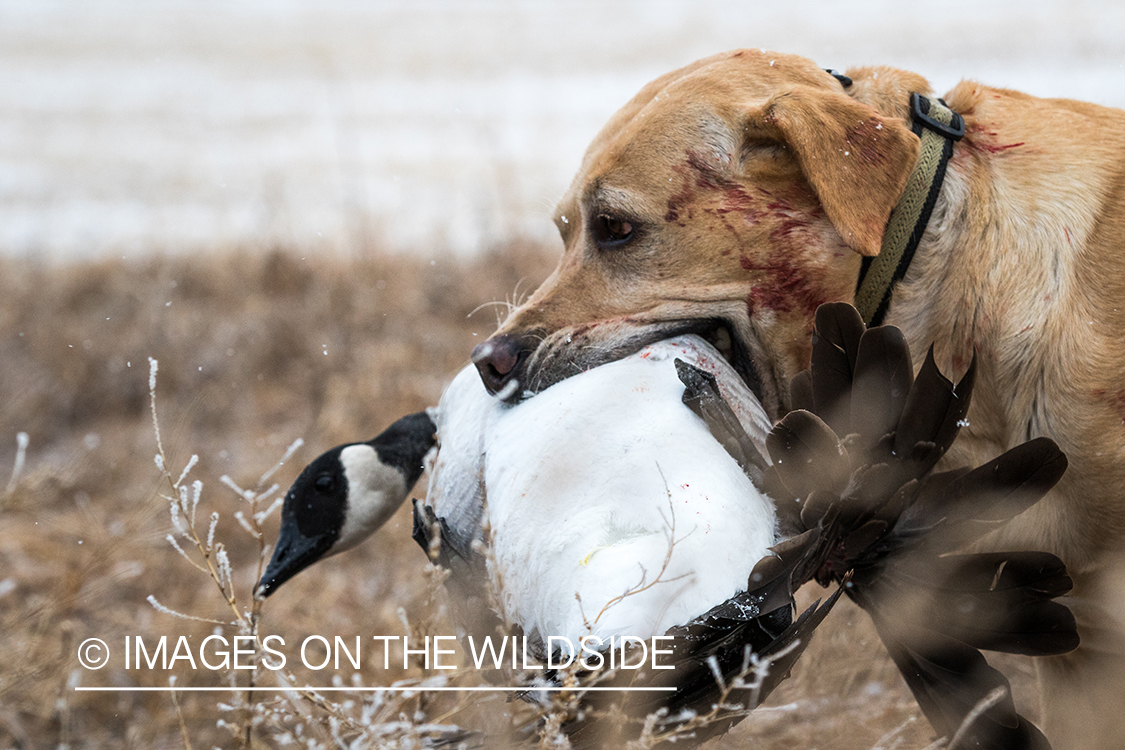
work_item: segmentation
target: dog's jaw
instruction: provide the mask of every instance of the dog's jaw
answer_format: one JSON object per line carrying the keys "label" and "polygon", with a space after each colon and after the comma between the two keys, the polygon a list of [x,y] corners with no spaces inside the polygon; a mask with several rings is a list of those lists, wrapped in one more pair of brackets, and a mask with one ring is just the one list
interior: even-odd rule
{"label": "dog's jaw", "polygon": [[773,367],[763,364],[762,346],[751,336],[752,327],[748,318],[736,321],[720,317],[677,319],[648,323],[624,319],[618,319],[562,329],[543,337],[540,344],[531,354],[521,371],[519,384],[498,395],[511,402],[516,402],[580,372],[623,358],[654,342],[688,333],[699,334],[712,343],[736,370],[773,419],[788,410],[788,388],[781,387]]}

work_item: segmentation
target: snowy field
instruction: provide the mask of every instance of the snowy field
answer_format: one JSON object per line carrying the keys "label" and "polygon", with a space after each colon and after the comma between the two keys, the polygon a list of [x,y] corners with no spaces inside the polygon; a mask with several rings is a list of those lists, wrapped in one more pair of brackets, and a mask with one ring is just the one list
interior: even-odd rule
{"label": "snowy field", "polygon": [[931,5],[871,0],[847,3],[777,2],[536,2],[209,0],[0,1],[0,254],[19,257],[70,258],[208,249],[288,247],[353,253],[374,246],[425,254],[472,251],[515,236],[544,240],[554,232],[546,216],[570,180],[587,143],[610,114],[652,77],[702,56],[743,45],[804,54],[828,68],[879,62],[916,70],[942,91],[964,76],[1045,96],[1065,96],[1125,107],[1125,4],[1112,0],[1055,3],[955,1]]}

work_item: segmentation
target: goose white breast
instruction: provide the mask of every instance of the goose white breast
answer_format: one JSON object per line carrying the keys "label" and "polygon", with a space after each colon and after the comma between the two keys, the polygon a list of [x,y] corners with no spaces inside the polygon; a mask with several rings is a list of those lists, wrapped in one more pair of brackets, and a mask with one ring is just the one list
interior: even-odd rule
{"label": "goose white breast", "polygon": [[472,368],[462,371],[446,391],[438,411],[439,452],[426,500],[455,536],[478,537],[477,527],[483,519],[490,530],[489,574],[505,619],[544,641],[549,634],[575,640],[585,634],[651,636],[688,621],[745,589],[751,569],[777,540],[775,508],[770,500],[752,485],[736,462],[711,435],[706,424],[681,401],[684,391],[673,361],[678,358],[715,375],[723,395],[762,454],[770,422],[754,397],[717,351],[694,335],[651,344],[630,357],[575,375],[512,407],[489,396]]}

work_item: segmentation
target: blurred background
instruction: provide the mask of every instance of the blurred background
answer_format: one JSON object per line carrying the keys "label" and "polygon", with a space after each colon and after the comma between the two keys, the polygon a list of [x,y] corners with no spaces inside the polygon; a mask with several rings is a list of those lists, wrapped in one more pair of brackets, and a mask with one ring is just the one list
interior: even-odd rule
{"label": "blurred background", "polygon": [[275,0],[1,0],[0,5],[0,253],[23,257],[75,258],[109,254],[131,256],[225,246],[284,246],[357,252],[371,245],[415,253],[470,253],[515,235],[545,242],[554,231],[545,217],[568,184],[586,145],[608,116],[650,79],[703,56],[745,45],[806,55],[826,67],[887,63],[927,75],[939,94],[965,76],[1043,96],[1067,96],[1115,106],[1125,105],[1125,5],[1107,0],[1052,2],[951,0],[936,7],[878,0],[843,3],[622,0],[591,2],[491,1]]}
{"label": "blurred background", "polygon": [[[286,487],[303,465],[334,444],[369,438],[399,416],[432,404],[505,307],[544,279],[561,248],[548,217],[600,125],[648,80],[702,56],[745,45],[803,54],[830,68],[881,63],[913,69],[943,91],[964,77],[1029,92],[1125,106],[1125,5],[1115,2],[798,2],[534,2],[214,0],[0,0],[0,718],[0,747],[266,747],[334,742],[332,724],[353,740],[364,733],[362,699],[348,706],[184,694],[178,708],[166,694],[74,692],[78,685],[166,686],[174,671],[81,670],[75,645],[89,636],[120,644],[123,635],[209,634],[214,626],[157,612],[145,598],[193,615],[224,620],[232,613],[214,584],[169,547],[168,484],[156,470],[147,358],[158,359],[157,408],[170,467],[176,475],[194,453],[200,461],[188,478],[204,482],[200,519],[220,513],[217,537],[229,548],[239,606],[249,606],[259,545],[233,518],[246,504],[220,483],[223,474],[250,488],[298,436],[306,445],[274,477]],[[932,748],[933,735],[860,613],[843,601],[771,703],[711,747]],[[406,508],[369,543],[297,576],[262,609],[262,628],[295,643],[308,634],[401,633],[400,607],[415,627],[453,632],[429,594]],[[492,698],[474,707],[411,703],[394,709],[472,726],[509,720],[514,705]],[[1016,660],[1007,667],[1022,705],[1034,717],[1029,665]],[[367,685],[410,675],[365,670],[357,676]],[[413,747],[385,737],[356,747]],[[266,544],[276,536],[277,515],[263,521]],[[180,672],[180,685],[217,678]]]}

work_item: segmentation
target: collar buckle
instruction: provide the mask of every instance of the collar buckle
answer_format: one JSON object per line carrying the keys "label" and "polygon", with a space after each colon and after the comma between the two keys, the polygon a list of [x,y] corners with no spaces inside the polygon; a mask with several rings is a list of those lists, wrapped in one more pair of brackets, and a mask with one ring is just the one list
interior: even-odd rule
{"label": "collar buckle", "polygon": [[842,87],[847,88],[853,84],[853,80],[845,74],[841,73],[834,69],[823,69],[840,83]]}
{"label": "collar buckle", "polygon": [[[960,141],[965,134],[965,121],[961,115],[951,110],[939,99],[936,106],[933,101],[915,92],[911,94],[911,105],[913,117],[916,123],[935,132],[939,135],[954,141]],[[947,117],[950,121],[946,123],[931,116],[931,112],[940,117]]]}

